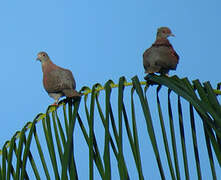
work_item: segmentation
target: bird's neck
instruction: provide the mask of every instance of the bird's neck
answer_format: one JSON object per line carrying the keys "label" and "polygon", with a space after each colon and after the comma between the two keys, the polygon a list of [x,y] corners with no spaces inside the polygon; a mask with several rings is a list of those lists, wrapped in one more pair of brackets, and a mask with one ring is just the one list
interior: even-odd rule
{"label": "bird's neck", "polygon": [[162,45],[171,46],[171,45],[168,39],[164,38],[160,38],[156,39],[156,40],[153,45],[160,46]]}
{"label": "bird's neck", "polygon": [[47,61],[43,61],[42,64],[42,69],[43,73],[48,72],[54,69],[56,66],[49,58]]}

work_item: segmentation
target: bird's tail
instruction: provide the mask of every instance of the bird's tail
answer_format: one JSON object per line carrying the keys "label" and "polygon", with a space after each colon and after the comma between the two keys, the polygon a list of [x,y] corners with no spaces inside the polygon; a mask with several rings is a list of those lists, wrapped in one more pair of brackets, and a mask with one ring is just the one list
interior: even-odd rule
{"label": "bird's tail", "polygon": [[82,96],[83,94],[80,93],[75,90],[73,90],[67,89],[69,90],[64,90],[63,93],[64,93],[66,97],[73,98],[78,98]]}

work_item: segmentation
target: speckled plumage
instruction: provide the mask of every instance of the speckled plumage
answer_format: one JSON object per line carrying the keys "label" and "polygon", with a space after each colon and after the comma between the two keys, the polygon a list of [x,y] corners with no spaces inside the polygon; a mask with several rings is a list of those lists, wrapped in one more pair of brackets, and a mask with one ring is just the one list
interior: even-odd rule
{"label": "speckled plumage", "polygon": [[55,104],[58,102],[59,98],[63,96],[70,97],[76,97],[81,95],[75,90],[76,86],[76,82],[75,81],[72,73],[70,70],[62,68],[56,65],[52,62],[46,52],[40,52],[39,54],[38,52],[38,57],[37,59],[41,61],[43,74],[43,84],[45,89],[49,95],[51,97],[55,100]]}
{"label": "speckled plumage", "polygon": [[154,43],[151,47],[144,52],[143,57],[143,63],[145,71],[145,73],[157,73],[166,74],[170,71],[168,70],[176,70],[177,65],[179,61],[179,57],[177,53],[175,51],[167,38],[167,37],[172,36],[174,36],[169,28],[165,27],[162,27],[158,29],[156,39]]}

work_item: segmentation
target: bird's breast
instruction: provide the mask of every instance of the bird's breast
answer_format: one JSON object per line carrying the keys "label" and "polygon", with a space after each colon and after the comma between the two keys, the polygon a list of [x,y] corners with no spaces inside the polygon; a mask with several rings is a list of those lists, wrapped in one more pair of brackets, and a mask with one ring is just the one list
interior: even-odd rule
{"label": "bird's breast", "polygon": [[43,85],[46,90],[47,90],[47,84],[48,86],[47,78],[48,80],[47,76],[43,76]]}

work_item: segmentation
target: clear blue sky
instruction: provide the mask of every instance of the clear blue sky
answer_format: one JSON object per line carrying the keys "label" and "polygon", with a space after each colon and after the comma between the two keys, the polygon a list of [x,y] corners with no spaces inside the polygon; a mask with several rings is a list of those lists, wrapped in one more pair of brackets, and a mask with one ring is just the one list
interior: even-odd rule
{"label": "clear blue sky", "polygon": [[119,77],[124,76],[129,80],[136,74],[142,80],[144,75],[144,71],[142,61],[142,54],[155,40],[156,29],[161,26],[168,26],[177,37],[169,39],[180,56],[180,62],[176,72],[171,72],[171,75],[176,74],[180,77],[188,77],[192,80],[198,78],[202,81],[210,80],[214,85],[220,81],[220,75],[221,59],[219,53],[221,49],[221,24],[220,20],[221,16],[221,0],[201,0],[193,1],[189,0],[181,1],[171,0],[167,1],[143,0],[121,0],[103,1],[93,0],[70,1],[40,0],[36,1],[24,0],[10,2],[8,1],[1,1],[0,6],[0,42],[1,64],[0,78],[1,86],[1,106],[0,110],[1,118],[0,145],[2,146],[5,141],[11,138],[14,133],[22,128],[28,121],[32,121],[37,114],[46,110],[47,106],[53,102],[44,90],[42,83],[42,73],[40,63],[35,61],[38,51],[46,51],[54,62],[58,65],[72,70],[76,80],[78,91],[83,86],[91,86],[97,82],[104,84],[107,80],[112,79],[117,83]]}

